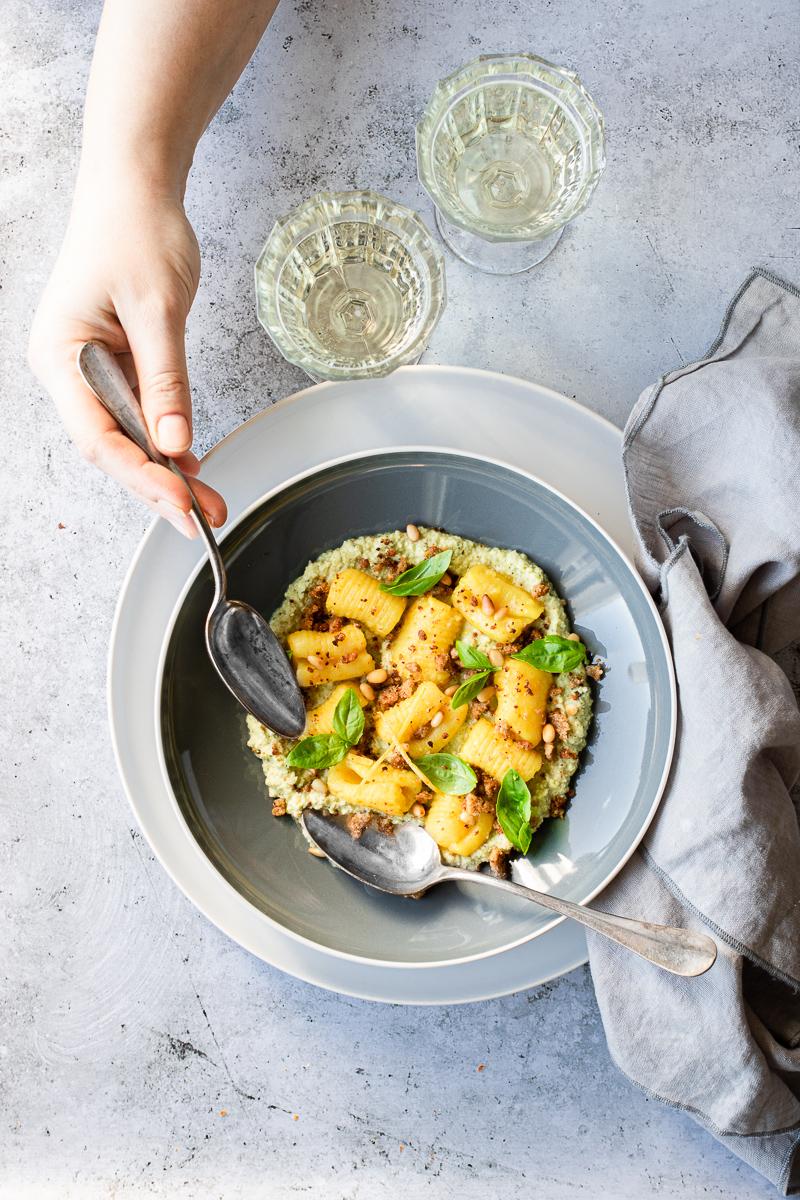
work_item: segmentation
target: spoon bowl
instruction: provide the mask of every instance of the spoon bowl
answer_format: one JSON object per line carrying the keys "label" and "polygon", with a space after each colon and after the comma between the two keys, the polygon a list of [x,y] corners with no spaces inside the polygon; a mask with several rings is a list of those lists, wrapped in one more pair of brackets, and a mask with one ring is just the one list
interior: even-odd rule
{"label": "spoon bowl", "polygon": [[220,677],[242,706],[263,724],[280,735],[295,738],[303,732],[306,722],[306,709],[291,664],[265,618],[247,603],[224,599],[210,610],[206,625],[206,642],[210,657]]}
{"label": "spoon bowl", "polygon": [[324,815],[313,809],[306,809],[302,818],[305,829],[311,839],[335,865],[354,877],[374,888],[398,896],[417,895],[440,881],[442,866],[439,849],[433,839],[419,826],[411,822],[404,822],[394,827],[394,834],[388,837],[372,821],[356,840],[342,821]]}

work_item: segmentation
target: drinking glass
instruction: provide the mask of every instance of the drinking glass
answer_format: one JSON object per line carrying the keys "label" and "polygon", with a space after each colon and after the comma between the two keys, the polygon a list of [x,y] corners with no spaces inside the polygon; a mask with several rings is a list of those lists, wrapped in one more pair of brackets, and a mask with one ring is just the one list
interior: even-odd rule
{"label": "drinking glass", "polygon": [[435,206],[437,226],[446,245],[461,259],[489,273],[510,274],[527,270],[550,254],[566,225],[586,206],[605,164],[603,117],[575,73],[554,65],[531,53],[483,56],[474,59],[438,84],[416,129],[418,175]]}
{"label": "drinking glass", "polygon": [[370,190],[337,193],[319,192],[276,222],[254,268],[258,318],[285,358],[301,367],[316,381],[386,376],[397,367],[416,361],[424,350],[446,302],[444,260],[418,214]]}

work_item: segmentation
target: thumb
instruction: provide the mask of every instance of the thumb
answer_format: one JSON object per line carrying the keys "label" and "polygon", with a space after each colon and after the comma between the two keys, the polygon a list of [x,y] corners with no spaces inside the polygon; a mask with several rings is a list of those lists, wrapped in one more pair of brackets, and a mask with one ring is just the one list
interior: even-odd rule
{"label": "thumb", "polygon": [[187,451],[192,443],[191,400],[185,356],[185,316],[163,307],[156,318],[151,316],[145,321],[129,321],[126,330],[137,374],[142,409],[151,437],[162,453],[172,456]]}

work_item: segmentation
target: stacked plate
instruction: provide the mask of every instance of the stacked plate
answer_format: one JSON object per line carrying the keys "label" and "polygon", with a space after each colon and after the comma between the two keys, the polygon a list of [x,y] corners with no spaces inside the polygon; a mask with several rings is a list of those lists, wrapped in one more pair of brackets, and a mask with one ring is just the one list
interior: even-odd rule
{"label": "stacked plate", "polygon": [[[489,373],[438,367],[408,367],[381,381],[317,385],[273,407],[228,436],[207,458],[203,476],[226,495],[233,519],[223,541],[232,593],[269,613],[308,560],[352,535],[401,527],[410,520],[524,552],[541,564],[570,606],[573,621],[590,648],[610,664],[600,689],[593,732],[566,821],[552,822],[514,869],[519,880],[583,903],[595,896],[630,856],[654,813],[668,772],[675,730],[675,691],[666,639],[651,600],[624,552],[631,544],[620,466],[620,433],[605,421],[546,389]],[[498,996],[550,979],[586,961],[582,930],[532,905],[464,885],[447,885],[417,903],[378,895],[311,856],[294,824],[272,818],[257,760],[247,751],[244,717],[208,664],[201,636],[211,583],[199,547],[156,522],[139,548],[120,597],[111,649],[109,711],[119,767],[134,811],[157,856],[189,898],[226,933],[267,962],[320,986],[371,999],[409,1003],[452,1003]]]}

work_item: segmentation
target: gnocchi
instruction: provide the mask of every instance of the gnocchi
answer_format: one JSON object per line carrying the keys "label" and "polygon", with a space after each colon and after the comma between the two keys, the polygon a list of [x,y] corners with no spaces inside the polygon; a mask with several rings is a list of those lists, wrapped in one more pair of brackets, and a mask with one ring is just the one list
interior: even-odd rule
{"label": "gnocchi", "polygon": [[391,595],[381,592],[378,580],[359,569],[345,568],[336,575],[331,583],[326,602],[327,611],[332,614],[360,622],[382,639],[391,632],[402,617],[406,603],[404,598]]}
{"label": "gnocchi", "polygon": [[332,795],[345,800],[355,806],[390,815],[403,815],[410,809],[419,790],[419,782],[413,772],[395,768],[376,760],[350,752],[342,762],[334,766],[328,771],[327,786]]}
{"label": "gnocchi", "polygon": [[469,857],[486,841],[492,829],[493,819],[490,813],[481,813],[465,822],[461,819],[464,806],[464,797],[445,795],[435,796],[430,806],[425,822],[425,827],[440,848],[452,855],[460,857]]}
{"label": "gnocchi", "polygon": [[299,630],[290,634],[287,639],[289,647],[296,661],[296,674],[300,686],[305,688],[346,679],[355,679],[374,670],[374,660],[366,649],[366,639],[362,630],[356,624],[350,624],[335,632],[318,632]]}
{"label": "gnocchi", "polygon": [[367,703],[366,698],[351,684],[343,683],[336,686],[327,699],[307,712],[306,736],[312,736],[322,734],[331,734],[333,730],[333,718],[338,703],[349,689],[353,690],[357,701],[363,709]]}
{"label": "gnocchi", "polygon": [[494,642],[502,644],[513,643],[523,631],[544,612],[544,605],[506,576],[482,564],[475,564],[468,569],[461,579],[453,594],[453,605],[469,623]]}
{"label": "gnocchi", "polygon": [[395,742],[402,743],[410,742],[418,730],[429,723],[437,712],[444,711],[449,701],[434,682],[424,681],[418,685],[412,695],[385,711],[378,713],[375,718],[375,729],[377,734],[384,742],[391,743]]}
{"label": "gnocchi", "polygon": [[[511,843],[497,815],[496,799],[506,774],[513,767],[529,786],[532,830],[549,814],[564,812],[570,780],[585,742],[592,706],[590,687],[583,665],[558,678],[513,655],[512,641],[523,646],[547,634],[566,638],[571,631],[564,605],[539,568],[522,554],[481,545],[447,532],[410,524],[408,529],[352,539],[318,557],[288,589],[270,624],[290,652],[307,702],[306,747],[274,735],[248,716],[249,746],[259,756],[275,814],[298,818],[309,804],[342,816],[356,834],[371,817],[388,825],[408,821],[422,822],[439,847],[444,861],[472,867],[510,851]],[[438,557],[436,566],[404,580],[405,571]]]}
{"label": "gnocchi", "polygon": [[461,757],[467,762],[486,772],[500,783],[509,769],[515,769],[525,781],[530,780],[542,766],[542,755],[498,728],[496,724],[485,718],[481,718],[471,728],[461,748]]}
{"label": "gnocchi", "polygon": [[497,695],[496,719],[511,729],[517,737],[535,746],[539,744],[546,719],[548,695],[553,683],[553,676],[522,660],[511,658],[506,658],[501,669],[494,676]]}
{"label": "gnocchi", "polygon": [[390,647],[390,661],[402,678],[419,678],[441,685],[450,680],[452,664],[448,654],[463,625],[463,619],[460,613],[451,606],[429,595],[424,595],[415,599],[409,606],[402,623]]}

